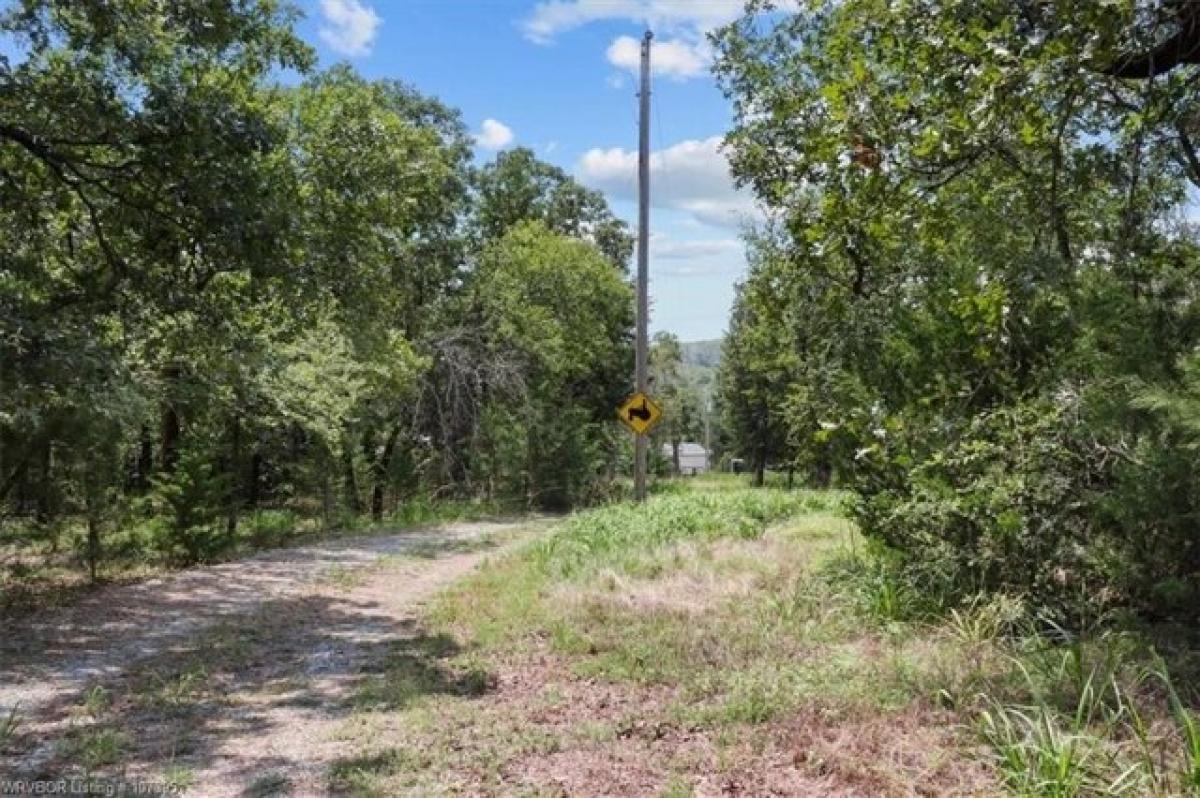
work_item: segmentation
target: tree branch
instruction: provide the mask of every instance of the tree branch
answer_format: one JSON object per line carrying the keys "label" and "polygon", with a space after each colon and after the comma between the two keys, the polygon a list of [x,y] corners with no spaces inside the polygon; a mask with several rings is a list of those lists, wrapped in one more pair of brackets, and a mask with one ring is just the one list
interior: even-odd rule
{"label": "tree branch", "polygon": [[1129,55],[1096,71],[1115,77],[1131,79],[1149,79],[1167,72],[1182,64],[1200,64],[1200,9],[1195,2],[1179,2],[1173,12],[1180,27],[1176,33],[1149,52],[1138,55]]}

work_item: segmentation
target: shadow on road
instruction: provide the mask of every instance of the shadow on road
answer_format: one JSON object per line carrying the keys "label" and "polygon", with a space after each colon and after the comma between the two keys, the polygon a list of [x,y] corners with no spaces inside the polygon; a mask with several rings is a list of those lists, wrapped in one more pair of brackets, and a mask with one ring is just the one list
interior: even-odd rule
{"label": "shadow on road", "polygon": [[[154,607],[129,608],[120,614],[118,623],[144,625],[146,655],[54,695],[27,718],[0,756],[0,772],[26,778],[56,778],[87,773],[93,776],[161,779],[164,773],[220,770],[230,780],[254,783],[265,770],[304,771],[306,747],[323,744],[317,740],[299,740],[291,751],[286,740],[292,729],[313,718],[326,726],[338,723],[353,713],[399,708],[427,694],[484,695],[495,683],[491,673],[450,665],[459,648],[453,638],[429,634],[395,607],[331,588],[258,602],[249,613],[217,613],[215,622],[193,635],[155,634],[155,608],[169,617],[187,613],[203,600],[230,601],[215,584],[211,593],[155,596]],[[402,552],[431,560],[475,550],[491,544],[449,539]],[[81,630],[78,640],[64,639],[63,645],[100,646],[110,619],[99,616],[94,630]],[[273,750],[258,750],[269,737]]]}

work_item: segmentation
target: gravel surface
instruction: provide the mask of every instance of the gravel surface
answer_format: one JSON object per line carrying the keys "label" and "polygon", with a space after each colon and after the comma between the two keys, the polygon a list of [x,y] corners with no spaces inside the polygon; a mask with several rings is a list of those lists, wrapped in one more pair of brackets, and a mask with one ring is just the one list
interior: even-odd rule
{"label": "gravel surface", "polygon": [[[100,589],[73,606],[6,621],[0,629],[0,719],[15,706],[21,719],[18,736],[0,756],[0,773],[23,777],[60,777],[78,765],[65,742],[82,727],[105,720],[81,719],[80,705],[97,684],[119,700],[106,712],[111,724],[118,717],[125,741],[120,764],[125,778],[159,779],[168,765],[184,768],[193,776],[191,795],[236,795],[274,783],[290,794],[322,794],[328,765],[344,754],[334,732],[348,714],[346,703],[354,685],[400,643],[418,636],[415,611],[422,602],[499,550],[491,541],[530,522],[464,522],[396,534],[344,539],[264,553],[244,560],[187,570],[133,585]],[[220,631],[253,641],[234,664],[216,662],[203,671],[223,692],[206,703],[202,717],[188,715],[185,723],[158,708],[148,712],[140,701],[122,700],[142,673],[179,672],[181,651],[194,661],[208,636]]]}

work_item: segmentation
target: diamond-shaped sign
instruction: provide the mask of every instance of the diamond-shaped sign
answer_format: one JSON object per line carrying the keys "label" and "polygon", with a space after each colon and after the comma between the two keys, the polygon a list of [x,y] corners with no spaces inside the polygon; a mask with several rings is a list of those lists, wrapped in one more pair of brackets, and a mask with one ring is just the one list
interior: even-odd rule
{"label": "diamond-shaped sign", "polygon": [[642,392],[637,392],[628,398],[618,409],[618,418],[637,435],[646,435],[662,419],[662,410],[649,396]]}

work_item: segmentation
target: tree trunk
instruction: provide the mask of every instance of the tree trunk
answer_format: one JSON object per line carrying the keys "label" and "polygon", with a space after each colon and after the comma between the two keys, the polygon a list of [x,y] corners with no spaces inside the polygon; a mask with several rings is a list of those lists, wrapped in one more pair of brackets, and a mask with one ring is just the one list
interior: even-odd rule
{"label": "tree trunk", "polygon": [[815,474],[816,486],[820,488],[828,488],[831,483],[832,473],[832,467],[828,459],[823,457],[816,463]]}
{"label": "tree trunk", "polygon": [[320,474],[322,497],[322,512],[324,529],[328,530],[332,527],[333,504],[333,491],[330,474],[333,464],[332,459],[327,452],[323,451],[320,457]]}
{"label": "tree trunk", "polygon": [[246,486],[246,500],[247,506],[254,508],[258,506],[260,498],[260,486],[263,458],[260,452],[256,451],[251,456],[247,485]]}
{"label": "tree trunk", "polygon": [[230,420],[230,459],[227,473],[230,479],[227,491],[227,503],[226,533],[231,541],[237,532],[239,513],[243,487],[241,478],[242,472],[242,430],[239,417],[235,414]]}
{"label": "tree trunk", "polygon": [[43,438],[39,445],[38,458],[39,456],[40,481],[34,497],[35,503],[35,520],[40,526],[49,523],[52,513],[50,490],[54,484],[52,477],[53,465],[53,447],[51,441]]}
{"label": "tree trunk", "polygon": [[672,449],[673,471],[675,476],[681,476],[680,451],[680,440],[672,440]]}
{"label": "tree trunk", "polygon": [[160,471],[169,472],[173,470],[178,458],[178,445],[181,434],[181,424],[179,416],[173,404],[167,402],[163,407],[161,413],[160,444]]}
{"label": "tree trunk", "polygon": [[87,523],[88,561],[90,582],[96,582],[97,578],[98,564],[100,557],[100,547],[99,526],[94,518],[89,517]]}
{"label": "tree trunk", "polygon": [[150,425],[143,423],[140,428],[138,451],[134,484],[136,488],[143,491],[149,488],[150,480],[154,466],[154,447],[152,433]]}
{"label": "tree trunk", "polygon": [[371,501],[371,511],[372,519],[376,522],[381,522],[383,517],[385,492],[389,470],[401,430],[400,425],[396,424],[389,433],[383,448],[374,464],[373,471],[373,481]]}
{"label": "tree trunk", "polygon": [[89,485],[86,489],[87,493],[85,503],[87,538],[87,562],[90,581],[96,583],[98,574],[98,566],[101,555],[100,542],[100,531],[99,512],[96,506],[96,498],[93,487]]}
{"label": "tree trunk", "polygon": [[348,440],[343,447],[343,486],[347,508],[356,516],[361,515],[363,509],[361,499],[359,495],[357,481],[353,459],[353,449]]}
{"label": "tree trunk", "polygon": [[60,529],[53,521],[58,509],[55,493],[57,485],[54,479],[54,455],[53,442],[49,439],[44,439],[38,452],[40,473],[34,495],[35,521],[49,536],[50,554],[58,553]]}

